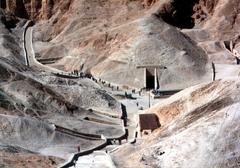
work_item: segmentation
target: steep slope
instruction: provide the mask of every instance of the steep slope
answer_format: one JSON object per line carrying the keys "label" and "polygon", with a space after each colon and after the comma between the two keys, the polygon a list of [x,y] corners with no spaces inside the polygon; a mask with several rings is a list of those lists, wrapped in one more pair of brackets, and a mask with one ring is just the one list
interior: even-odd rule
{"label": "steep slope", "polygon": [[[231,1],[217,0],[212,1],[206,0],[166,0],[162,1],[152,0],[140,0],[132,1],[124,0],[88,1],[84,0],[80,1],[75,0],[59,1],[32,1],[23,3],[29,19],[32,18],[36,23],[34,30],[35,43],[34,43],[38,58],[45,59],[53,59],[60,60],[50,66],[63,70],[72,71],[77,69],[87,72],[111,82],[140,88],[143,87],[143,71],[140,69],[136,69],[136,61],[142,56],[144,60],[155,58],[151,61],[158,63],[163,61],[163,66],[175,63],[179,65],[176,69],[159,70],[159,81],[164,89],[172,89],[185,88],[194,84],[211,80],[212,72],[210,65],[205,65],[212,62],[223,64],[236,64],[235,56],[240,55],[233,53],[238,50],[239,1],[235,0]],[[17,8],[10,7],[17,3],[13,1],[4,9],[10,13],[17,14]],[[195,43],[179,34],[179,29],[197,43]],[[175,27],[163,28],[163,24],[167,27],[163,21]],[[172,56],[177,52],[180,55],[176,61]],[[185,79],[185,71],[192,72]],[[196,60],[197,56],[200,61],[196,63],[188,60]],[[204,54],[198,46],[202,47],[208,55]],[[152,19],[152,14],[161,19]],[[187,55],[191,57],[187,59],[182,55]],[[181,84],[176,88],[175,83]],[[152,30],[153,25],[157,30]],[[169,41],[165,37],[171,37]],[[185,41],[179,44],[178,41]],[[142,64],[147,64],[143,60]],[[110,73],[109,68],[113,69]],[[193,72],[192,69],[198,69]]]}
{"label": "steep slope", "polygon": [[[95,82],[87,78],[79,78],[75,79],[61,78],[36,67],[27,67],[25,64],[25,59],[23,51],[23,41],[22,37],[24,30],[25,19],[14,17],[6,18],[12,15],[10,15],[1,9],[0,18],[1,18],[0,25],[0,71],[0,152],[3,157],[10,157],[12,161],[8,159],[1,160],[1,166],[20,167],[27,163],[23,159],[32,158],[28,166],[35,165],[35,159],[39,159],[43,162],[42,167],[54,167],[62,160],[55,157],[59,157],[67,159],[70,154],[78,152],[76,147],[80,145],[82,150],[87,150],[105,143],[105,140],[97,139],[86,139],[89,137],[77,137],[66,133],[60,130],[55,130],[53,124],[60,126],[66,127],[71,130],[79,131],[79,134],[83,133],[88,134],[112,136],[115,137],[123,134],[120,118],[122,114],[120,103],[106,92]],[[117,121],[116,125],[106,124],[102,124],[86,120],[85,117],[100,118],[103,122],[108,119],[111,123],[109,117],[103,115],[102,112],[117,118],[112,121]],[[12,28],[7,24],[12,22],[12,18],[15,24]],[[21,154],[10,154],[14,153],[14,149]],[[40,154],[47,156],[56,156],[54,157],[42,157]],[[11,158],[15,155],[17,158]]]}
{"label": "steep slope", "polygon": [[[0,4],[2,8],[0,12],[0,106],[0,120],[1,129],[0,143],[0,153],[5,156],[5,146],[9,150],[14,149],[32,157],[43,159],[46,166],[54,166],[56,158],[46,157],[40,157],[36,152],[61,157],[55,151],[67,154],[74,152],[76,145],[80,144],[87,147],[97,145],[88,143],[84,140],[72,138],[58,134],[49,128],[49,122],[80,132],[109,136],[122,134],[121,127],[88,121],[87,117],[101,117],[98,113],[105,112],[111,115],[120,116],[121,112],[120,105],[115,99],[102,90],[99,85],[88,79],[75,80],[55,77],[55,75],[44,72],[35,67],[31,68],[24,66],[22,43],[22,28],[27,19],[34,19],[34,48],[39,59],[57,59],[55,63],[49,66],[67,71],[80,70],[114,83],[140,88],[144,87],[144,71],[136,67],[143,66],[160,65],[165,67],[157,71],[158,79],[161,89],[180,89],[211,80],[213,75],[212,62],[220,64],[215,66],[217,71],[217,78],[224,78],[232,76],[239,76],[239,65],[224,65],[228,64],[236,64],[235,56],[240,58],[239,27],[239,14],[240,4],[238,0],[123,0],[49,0],[35,1],[12,0],[6,1],[1,0]],[[139,141],[134,145],[128,144],[112,155],[118,167],[160,167],[173,168],[181,167],[186,168],[239,167],[239,111],[239,91],[240,81],[235,78],[226,80],[218,80],[212,83],[206,83],[189,88],[158,104],[145,112],[156,113],[162,126],[147,138]],[[12,129],[11,121],[19,121],[17,125]],[[8,159],[4,159],[3,164],[12,166]],[[48,143],[33,144],[39,139]],[[45,120],[40,125],[35,119]],[[17,163],[12,163],[15,167],[22,166]],[[64,148],[59,149],[57,144],[61,144]],[[35,135],[39,132],[44,138]],[[27,132],[33,132],[30,136]]]}
{"label": "steep slope", "polygon": [[[4,148],[4,149],[0,151],[1,155],[1,165],[2,167],[21,168],[33,168],[31,167],[40,168],[44,168],[55,167],[60,164],[63,160],[58,158],[52,157],[43,156],[35,154],[27,153],[15,150],[17,149],[15,148],[2,147]],[[41,163],[40,165],[38,164]]]}
{"label": "steep slope", "polygon": [[22,148],[31,152],[38,153],[43,155],[59,157],[65,159],[67,158],[69,154],[77,152],[77,146],[81,144],[82,150],[90,149],[93,146],[97,146],[103,142],[99,141],[90,141],[86,139],[75,137],[59,132],[55,131],[53,126],[51,124],[47,124],[41,121],[32,119],[28,117],[24,118],[5,115],[0,115],[1,125],[0,141],[1,145],[5,145],[11,147],[17,146]]}
{"label": "steep slope", "polygon": [[209,1],[203,0],[197,8],[200,12],[196,13],[195,17],[201,18],[202,15],[206,18],[198,24],[193,29],[187,30],[181,30],[194,40],[206,51],[209,56],[210,60],[216,63],[227,64],[225,63],[232,64],[236,64],[235,56],[239,57],[239,54],[234,54],[232,49],[235,49],[239,43],[239,33],[240,35],[239,26],[240,22],[239,18],[240,10],[240,5],[239,1],[235,0],[229,1],[220,0],[216,1]]}
{"label": "steep slope", "polygon": [[[69,18],[59,26],[55,24],[57,15],[52,16],[48,22],[40,22],[36,24],[34,29],[35,35],[35,49],[42,58],[63,58],[51,66],[68,71],[76,69],[92,73],[95,76],[117,84],[126,85],[134,87],[144,88],[143,69],[137,69],[137,65],[155,64],[169,67],[165,70],[159,70],[159,79],[163,89],[175,89],[184,88],[202,81],[209,81],[212,77],[212,72],[211,68],[208,64],[208,57],[196,44],[182,34],[175,28],[164,23],[160,16],[154,13],[153,9],[148,6],[154,6],[154,2],[146,1],[145,5],[140,1],[113,1],[96,2],[84,1],[72,1],[70,8],[72,12],[67,11],[64,15]],[[58,32],[53,28],[59,28],[65,26],[55,37],[52,32]],[[45,26],[52,27],[46,30]],[[112,9],[117,12],[111,13]]]}
{"label": "steep slope", "polygon": [[[4,22],[0,22],[1,30],[1,48],[0,55],[1,53],[0,61],[1,75],[0,79],[1,85],[1,94],[3,97],[7,97],[24,105],[23,110],[25,107],[35,110],[43,110],[42,107],[47,111],[53,111],[61,109],[64,114],[68,109],[68,105],[71,110],[71,106],[77,106],[81,109],[84,107],[91,108],[113,112],[120,112],[120,104],[105,92],[101,90],[100,86],[88,79],[75,80],[71,79],[59,78],[52,74],[41,72],[37,69],[33,69],[25,66],[25,59],[23,55],[22,40],[23,28],[21,27],[22,21],[20,21],[15,29],[8,30]],[[41,105],[47,102],[49,102],[49,107]],[[5,17],[2,13],[2,20],[5,20]]]}
{"label": "steep slope", "polygon": [[[211,80],[212,76],[212,70],[208,63],[207,55],[199,48],[195,46],[194,42],[187,38],[181,33],[174,28],[164,23],[161,18],[155,15],[152,15],[135,21],[128,25],[122,27],[124,34],[127,34],[129,38],[126,42],[122,43],[123,48],[113,51],[106,60],[92,68],[92,73],[104,79],[115,82],[121,82],[121,84],[128,84],[137,87],[144,87],[144,73],[143,69],[137,69],[137,66],[152,65],[161,65],[166,67],[166,69],[158,69],[158,77],[161,89],[179,89],[187,87],[203,81]],[[111,68],[111,72],[107,71]]]}
{"label": "steep slope", "polygon": [[[148,167],[174,168],[178,167],[187,168],[193,168],[232,167],[239,167],[239,161],[239,126],[238,122],[239,118],[239,114],[238,110],[239,106],[239,87],[240,82],[237,78],[232,80],[221,80],[192,87],[185,90],[158,104],[147,111],[148,112],[153,112],[157,114],[162,127],[148,138],[134,145],[129,145],[116,153],[114,158],[115,158],[117,164],[122,165],[124,159],[128,160],[126,164],[122,167],[128,167],[140,162],[142,167]],[[128,158],[124,157],[129,151]]]}

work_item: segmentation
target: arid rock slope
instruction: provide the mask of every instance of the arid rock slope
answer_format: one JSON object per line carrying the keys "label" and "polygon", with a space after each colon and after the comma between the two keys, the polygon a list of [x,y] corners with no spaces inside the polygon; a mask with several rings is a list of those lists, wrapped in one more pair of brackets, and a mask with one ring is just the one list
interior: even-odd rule
{"label": "arid rock slope", "polygon": [[[235,56],[233,50],[238,51],[239,31],[239,2],[236,0],[229,1],[221,0],[139,0],[132,1],[128,0],[115,0],[93,1],[83,0],[37,1],[33,0],[22,4],[17,9],[15,0],[6,5],[6,10],[21,17],[32,18],[36,23],[34,28],[35,46],[35,50],[39,58],[58,58],[59,60],[51,66],[64,70],[70,71],[77,69],[92,73],[94,75],[114,83],[136,87],[143,88],[143,69],[135,69],[139,64],[144,65],[154,63],[169,67],[165,70],[159,70],[159,78],[162,87],[166,89],[175,89],[184,88],[205,81],[211,81],[212,75],[211,62],[225,64],[236,64]],[[18,14],[18,9],[25,6],[26,16]],[[185,33],[189,38],[183,35],[181,32]],[[204,52],[201,48],[205,49],[206,55]],[[145,61],[150,59],[152,62]]]}
{"label": "arid rock slope", "polygon": [[[54,167],[61,161],[58,157],[64,157],[73,152],[79,143],[85,147],[96,146],[99,142],[88,143],[84,140],[61,135],[55,132],[52,123],[81,132],[108,136],[121,134],[121,129],[116,126],[87,121],[86,117],[96,117],[108,122],[107,117],[103,117],[99,112],[106,112],[118,117],[121,111],[119,103],[102,89],[99,85],[88,79],[63,79],[42,71],[35,67],[25,67],[22,44],[23,27],[28,19],[34,20],[34,48],[38,59],[56,59],[57,61],[49,66],[67,71],[80,70],[114,83],[140,88],[144,86],[143,69],[136,69],[140,65],[161,65],[167,67],[158,71],[159,82],[162,89],[180,89],[195,85],[175,95],[151,108],[147,112],[155,112],[158,116],[162,127],[146,139],[138,141],[133,145],[129,143],[112,155],[118,167],[152,167],[175,168],[179,167],[188,168],[212,168],[239,167],[240,158],[239,147],[239,108],[240,82],[237,78],[218,80],[210,83],[213,76],[212,62],[217,63],[217,78],[229,77],[231,73],[239,77],[239,69],[235,57],[240,57],[240,31],[239,26],[240,0],[41,0],[1,0],[0,19],[0,137],[0,145],[1,165],[10,167],[39,166],[38,162],[42,162],[42,167]],[[43,157],[38,154],[48,155]]]}
{"label": "arid rock slope", "polygon": [[[161,85],[164,88],[176,89],[175,83],[178,83],[178,88],[183,88],[203,81],[207,81],[211,80],[212,72],[208,64],[213,61],[216,63],[236,63],[233,53],[226,48],[224,41],[233,41],[234,45],[237,40],[238,28],[238,1],[196,1],[190,0],[185,2],[180,0],[176,1],[144,1],[149,5],[144,5],[142,1],[106,1],[102,2],[92,1],[72,1],[68,11],[64,15],[71,18],[63,22],[59,25],[59,19],[56,19],[57,13],[46,23],[52,25],[52,29],[44,29],[45,22],[41,22],[36,25],[35,32],[36,42],[35,48],[43,58],[54,57],[65,57],[53,66],[66,70],[79,69],[89,71],[96,76],[115,83],[123,84],[142,88],[143,74],[142,70],[135,68],[139,63],[143,64],[154,63],[169,67],[164,71],[160,71]],[[179,28],[197,43],[196,44],[182,35],[177,28]],[[196,46],[197,44],[207,52],[207,56]],[[168,23],[176,28],[166,25],[161,18]],[[180,54],[174,58],[175,53]],[[145,60],[153,60],[149,63]],[[51,43],[45,43],[46,40]],[[230,9],[234,6],[234,10]],[[110,73],[108,69],[112,70]]]}
{"label": "arid rock slope", "polygon": [[181,167],[182,168],[227,168],[239,167],[239,161],[240,157],[239,148],[239,138],[240,134],[239,129],[239,105],[240,82],[237,78],[230,80],[219,80],[211,83],[207,83],[188,88],[151,108],[147,112],[155,112],[159,117],[160,122],[162,126],[159,130],[157,130],[150,136],[134,145],[127,145],[126,147],[119,150],[113,155],[116,163],[120,167],[150,167],[173,168]]}
{"label": "arid rock slope", "polygon": [[[160,70],[159,72],[160,82],[163,88],[170,89],[175,89],[184,88],[202,81],[209,81],[212,77],[212,72],[211,68],[208,64],[208,58],[201,48],[197,47],[195,43],[185,36],[177,29],[164,23],[156,11],[153,10],[154,7],[161,7],[157,1],[92,1],[85,0],[81,1],[73,0],[71,1],[54,1],[46,7],[44,2],[38,4],[38,8],[31,9],[27,8],[30,4],[25,4],[28,15],[30,15],[31,11],[35,10],[39,13],[38,17],[33,17],[37,24],[34,26],[35,50],[41,58],[63,58],[51,66],[70,71],[77,69],[89,72],[96,76],[115,83],[137,87],[141,88],[144,87],[143,73],[143,69],[136,69],[136,66],[154,63],[169,67],[166,71]],[[40,17],[45,14],[49,15],[49,17]],[[36,2],[32,1],[33,5]]]}
{"label": "arid rock slope", "polygon": [[[145,65],[153,62],[168,67],[166,70],[159,70],[159,78],[162,87],[166,89],[175,89],[184,88],[205,81],[211,81],[212,75],[211,62],[223,64],[236,64],[234,52],[239,50],[239,0],[233,0],[229,1],[221,0],[137,0],[132,1],[128,0],[105,0],[101,1],[75,0],[64,0],[38,1],[32,0],[27,2],[15,1],[14,0],[2,5],[7,11],[20,17],[29,18],[33,19],[37,23],[34,27],[35,50],[39,58],[56,58],[60,60],[50,66],[67,71],[71,71],[76,69],[90,72],[94,75],[114,83],[136,87],[143,88],[143,71],[135,68],[138,64]],[[23,8],[25,12],[18,12]],[[191,38],[185,37],[182,32]],[[174,85],[178,82],[178,86]],[[152,60],[152,62],[145,61]]]}
{"label": "arid rock slope", "polygon": [[63,160],[58,158],[43,156],[20,151],[16,148],[14,148],[4,147],[4,148],[0,153],[1,157],[0,159],[1,163],[1,167],[21,168],[31,168],[33,167],[38,168],[42,168],[57,167]]}
{"label": "arid rock slope", "polygon": [[239,57],[239,53],[234,55],[233,51],[234,49],[238,50],[240,30],[239,31],[240,21],[240,4],[238,0],[231,0],[229,1],[221,0],[210,1],[202,2],[201,5],[196,8],[202,9],[202,12],[195,14],[195,17],[200,17],[201,19],[204,15],[205,18],[200,24],[189,30],[183,30],[183,32],[190,36],[194,40],[206,51],[209,56],[210,60],[216,63],[221,63],[236,64],[235,56]]}
{"label": "arid rock slope", "polygon": [[[101,111],[117,117],[121,116],[121,105],[98,85],[93,81],[87,78],[77,79],[60,78],[48,72],[41,71],[35,67],[29,67],[25,66],[25,59],[23,52],[23,41],[22,37],[26,20],[7,13],[0,8],[0,89],[0,155],[1,167],[23,167],[27,165],[29,167],[57,167],[58,164],[64,162],[61,158],[68,159],[69,154],[76,153],[78,145],[82,146],[82,150],[89,149],[103,143],[103,140],[92,140],[70,136],[54,128],[53,124],[84,133],[111,136],[118,136],[123,132],[120,126],[116,126],[87,121],[84,117],[89,117],[98,118],[104,121],[109,119],[103,115],[98,115]],[[119,122],[121,119],[114,119]],[[47,157],[40,156],[40,154],[44,155]]]}

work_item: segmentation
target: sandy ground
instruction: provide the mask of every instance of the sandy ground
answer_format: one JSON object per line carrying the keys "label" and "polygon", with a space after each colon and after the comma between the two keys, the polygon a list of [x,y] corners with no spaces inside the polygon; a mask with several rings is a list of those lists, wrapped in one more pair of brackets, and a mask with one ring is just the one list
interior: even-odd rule
{"label": "sandy ground", "polygon": [[235,78],[230,80],[219,80],[211,83],[207,83],[191,87],[167,99],[151,108],[148,112],[155,112],[159,117],[162,127],[147,138],[134,144],[127,144],[112,154],[115,164],[122,168],[147,168],[151,167],[176,168],[235,168],[239,167],[239,143],[238,139],[240,134],[238,121],[239,119],[239,80]]}
{"label": "sandy ground", "polygon": [[[138,121],[138,115],[144,111],[142,110],[145,110],[149,108],[149,92],[143,91],[140,96],[138,93],[134,93],[133,94],[131,90],[120,90],[112,89],[106,86],[101,85],[103,88],[120,102],[127,107],[126,108],[128,118],[127,127],[125,127],[129,130],[129,134],[128,141],[122,141],[122,146],[121,144],[120,146],[117,141],[116,144],[110,145],[105,148],[105,150],[111,153],[112,152],[118,152],[116,151],[120,149],[125,147],[123,145],[127,144],[132,141],[135,137],[135,132],[137,127]],[[114,168],[114,164],[112,164],[111,157],[107,156],[106,157],[105,151],[101,151],[102,154],[95,153],[90,155],[84,156],[79,158],[77,162],[76,167],[83,168]],[[164,100],[163,98],[159,99],[154,99],[150,96],[150,107]],[[132,98],[130,99],[123,97],[125,96],[125,92],[128,94],[132,93]],[[139,141],[142,138],[138,138]]]}
{"label": "sandy ground", "polygon": [[216,79],[230,79],[234,77],[237,77],[235,78],[239,77],[240,73],[240,65],[236,65],[222,64],[215,64],[216,70]]}
{"label": "sandy ground", "polygon": [[95,151],[93,154],[81,157],[78,160],[75,167],[73,168],[116,168],[109,155],[103,151]]}

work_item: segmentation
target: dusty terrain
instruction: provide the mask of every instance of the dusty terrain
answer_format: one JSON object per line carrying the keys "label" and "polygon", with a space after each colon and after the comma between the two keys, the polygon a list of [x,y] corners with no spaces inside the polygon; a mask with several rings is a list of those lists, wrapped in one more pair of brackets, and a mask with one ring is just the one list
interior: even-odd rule
{"label": "dusty terrain", "polygon": [[[0,167],[56,167],[68,159],[70,155],[77,152],[79,145],[83,151],[103,144],[104,139],[92,139],[83,135],[103,136],[107,138],[114,138],[124,133],[121,119],[122,109],[120,102],[125,103],[130,118],[128,128],[132,129],[130,133],[132,138],[135,125],[134,118],[139,112],[154,113],[158,116],[161,127],[145,138],[137,138],[135,144],[126,143],[111,154],[115,165],[122,168],[147,167],[176,168],[212,168],[239,167],[239,103],[240,69],[236,58],[240,58],[240,2],[236,0],[101,0],[27,0],[0,0],[0,19]],[[60,70],[69,73],[75,70],[81,71],[87,74],[121,86],[129,91],[133,88],[140,89],[144,87],[144,70],[136,68],[145,65],[156,65],[164,67],[157,70],[158,82],[162,90],[185,89],[165,100],[154,100],[154,106],[148,109],[148,93],[140,95],[131,100],[118,98],[124,95],[125,90],[121,90],[122,95],[118,95],[95,81],[88,78],[78,78],[60,77],[51,72]],[[77,165],[81,165],[85,163],[97,161],[102,166],[102,159],[107,158],[109,163],[108,167],[113,167],[111,159],[108,155],[96,154],[79,158]],[[26,67],[26,48],[32,52],[31,65]],[[78,133],[82,136],[75,136],[57,129],[56,126]],[[33,20],[33,27],[25,29],[26,20]],[[35,55],[37,60],[43,61],[46,66],[36,62]],[[142,107],[136,107],[137,101]],[[144,107],[144,112],[138,110]],[[217,80],[212,82],[213,77]]]}
{"label": "dusty terrain", "polygon": [[[136,65],[152,64],[150,63],[160,64],[167,67],[167,70],[160,70],[159,75],[161,86],[165,89],[180,89],[202,82],[212,80],[212,75],[211,62],[225,64],[237,64],[232,50],[237,47],[239,31],[238,26],[238,13],[239,5],[238,1],[210,1],[204,0],[196,1],[190,0],[185,3],[181,0],[177,1],[142,1],[137,1],[68,1],[68,8],[62,5],[66,3],[54,3],[54,12],[49,20],[40,22],[34,27],[35,41],[35,48],[41,58],[52,58],[57,57],[62,58],[51,66],[70,71],[74,69],[79,69],[85,71],[89,71],[96,76],[114,83],[136,87],[143,87],[143,71],[140,69],[136,69]],[[233,48],[229,50],[223,42],[233,42]],[[165,25],[164,21],[174,26]],[[185,33],[190,39],[183,35],[181,32]],[[44,25],[49,25],[50,29]],[[64,10],[60,10],[61,6]],[[205,54],[202,49],[207,53]]]}
{"label": "dusty terrain", "polygon": [[[235,56],[232,50],[238,50],[239,37],[239,23],[239,4],[237,0],[230,1],[218,0],[211,1],[205,0],[194,1],[194,0],[183,1],[165,0],[160,1],[154,0],[141,0],[131,1],[125,0],[89,1],[85,0],[81,1],[74,0],[60,1],[33,1],[23,4],[17,8],[13,5],[6,8],[17,16],[28,18],[32,18],[36,23],[33,29],[34,33],[34,48],[39,59],[54,59],[57,61],[50,66],[66,71],[81,70],[86,72],[90,72],[97,77],[102,78],[113,83],[135,87],[143,87],[143,71],[140,69],[136,69],[136,66],[154,63],[166,66],[168,70],[159,70],[159,82],[163,89],[180,89],[188,87],[192,85],[211,80],[213,75],[211,64],[213,62],[217,64],[236,64]],[[19,12],[25,5],[25,14]],[[234,66],[230,69],[235,69]]]}
{"label": "dusty terrain", "polygon": [[[200,83],[202,81],[209,81],[212,77],[212,72],[210,64],[208,64],[208,56],[192,41],[175,28],[164,23],[157,13],[156,7],[161,8],[162,2],[160,4],[152,2],[134,1],[85,1],[62,1],[56,2],[49,6],[48,11],[53,11],[51,16],[47,21],[45,17],[35,17],[37,23],[34,27],[34,48],[40,58],[62,58],[51,66],[62,70],[71,71],[77,69],[92,73],[95,76],[117,84],[126,85],[134,87],[143,87],[143,73],[141,69],[136,69],[136,66],[141,65],[154,63],[169,67],[165,72],[160,71],[161,83],[162,87],[166,89],[174,89],[185,88],[194,84]],[[44,4],[42,4],[42,9],[35,9],[40,12],[45,11]]]}
{"label": "dusty terrain", "polygon": [[35,154],[20,152],[16,151],[12,151],[12,149],[11,148],[9,152],[5,152],[5,149],[1,150],[1,159],[0,157],[1,163],[1,167],[21,168],[30,168],[34,167],[39,168],[47,167],[45,168],[52,167],[56,167],[64,160],[58,159],[60,158],[48,157],[44,156]]}
{"label": "dusty terrain", "polygon": [[239,114],[238,110],[239,106],[239,80],[232,79],[234,80],[221,80],[210,83],[203,84],[191,87],[165,100],[146,111],[147,112],[153,112],[158,115],[162,127],[144,140],[137,143],[135,145],[131,144],[121,148],[112,155],[117,166],[122,167],[134,168],[135,167],[153,167],[170,168],[174,167],[195,168],[210,168],[217,167],[221,168],[232,167],[239,167],[239,160],[240,156],[238,151],[239,141],[239,125],[238,127]]}
{"label": "dusty terrain", "polygon": [[[123,134],[122,123],[120,119],[121,115],[121,105],[95,82],[87,78],[77,79],[60,78],[47,71],[34,66],[29,67],[25,66],[25,60],[22,47],[23,41],[22,36],[24,29],[25,20],[9,16],[8,14],[1,10],[0,32],[1,36],[0,66],[1,70],[0,83],[0,124],[1,129],[0,133],[1,157],[1,166],[12,167],[23,167],[26,165],[29,167],[55,167],[66,160],[72,154],[78,152],[78,146],[81,146],[81,150],[84,151],[98,146],[106,142],[103,140],[93,140],[89,137],[75,137],[58,129],[56,129],[54,125],[62,127],[85,134],[103,135],[110,137],[118,136]],[[16,18],[16,24],[13,28],[9,28],[7,23],[11,21]],[[103,114],[103,112],[116,117],[117,118],[111,118]],[[86,117],[90,118],[94,121],[87,120]]]}

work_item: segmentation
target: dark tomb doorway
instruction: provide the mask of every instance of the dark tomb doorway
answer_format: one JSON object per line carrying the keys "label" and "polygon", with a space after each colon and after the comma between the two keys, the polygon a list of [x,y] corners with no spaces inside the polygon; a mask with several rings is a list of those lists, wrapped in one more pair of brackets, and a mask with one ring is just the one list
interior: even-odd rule
{"label": "dark tomb doorway", "polygon": [[150,70],[152,69],[146,69],[146,89],[154,89],[155,78],[154,75],[154,69]]}

